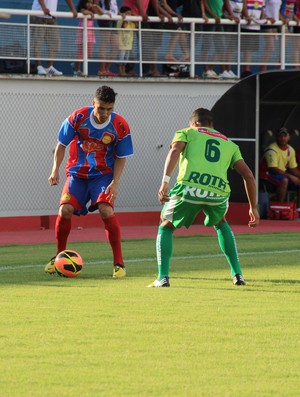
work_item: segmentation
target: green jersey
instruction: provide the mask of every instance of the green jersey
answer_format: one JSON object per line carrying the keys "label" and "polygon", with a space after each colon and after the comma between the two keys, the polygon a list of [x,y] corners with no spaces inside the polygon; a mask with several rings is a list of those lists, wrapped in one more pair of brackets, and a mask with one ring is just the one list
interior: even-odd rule
{"label": "green jersey", "polygon": [[230,167],[233,168],[236,162],[243,159],[239,147],[225,136],[219,132],[211,128],[199,127],[201,128],[189,128],[177,131],[172,143],[179,141],[186,142],[186,147],[180,156],[179,169],[179,173],[177,179],[177,183],[193,187],[215,193],[222,196],[228,195],[231,191],[227,176],[227,172]]}

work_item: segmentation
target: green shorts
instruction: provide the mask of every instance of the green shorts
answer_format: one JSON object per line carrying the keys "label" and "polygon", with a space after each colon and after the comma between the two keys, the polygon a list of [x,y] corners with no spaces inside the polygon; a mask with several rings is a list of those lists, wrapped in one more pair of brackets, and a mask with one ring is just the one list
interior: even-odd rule
{"label": "green shorts", "polygon": [[204,190],[180,184],[175,184],[174,188],[170,190],[169,197],[170,195],[170,201],[165,204],[161,212],[162,218],[166,219],[172,223],[175,228],[179,228],[183,226],[187,228],[191,226],[199,212],[202,211],[205,215],[204,226],[212,226],[217,224],[225,215],[228,209],[229,203],[229,198],[230,194],[223,196]]}

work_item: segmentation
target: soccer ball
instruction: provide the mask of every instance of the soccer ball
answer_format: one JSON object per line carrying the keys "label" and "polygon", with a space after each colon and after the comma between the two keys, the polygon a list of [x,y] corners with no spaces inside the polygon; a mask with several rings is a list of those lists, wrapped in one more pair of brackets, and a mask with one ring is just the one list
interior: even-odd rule
{"label": "soccer ball", "polygon": [[80,255],[80,254],[75,251],[71,250],[64,250],[57,255],[54,263],[56,271],[57,272],[59,276],[72,278],[76,277],[81,273],[83,265],[83,261]]}

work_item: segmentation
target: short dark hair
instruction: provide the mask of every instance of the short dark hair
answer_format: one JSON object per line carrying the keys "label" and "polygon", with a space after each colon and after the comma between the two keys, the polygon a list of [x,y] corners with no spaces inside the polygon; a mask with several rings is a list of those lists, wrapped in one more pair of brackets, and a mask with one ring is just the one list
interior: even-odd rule
{"label": "short dark hair", "polygon": [[115,100],[117,93],[115,93],[113,89],[111,87],[105,86],[101,86],[96,90],[95,97],[96,100],[105,102],[106,103],[115,103]]}
{"label": "short dark hair", "polygon": [[77,6],[77,12],[81,12],[82,9],[86,9],[86,7],[88,0],[80,0]]}
{"label": "short dark hair", "polygon": [[132,10],[131,9],[131,8],[127,6],[122,6],[120,9],[120,13],[125,13]]}
{"label": "short dark hair", "polygon": [[203,108],[197,108],[192,114],[190,118],[190,123],[192,124],[196,122],[199,122],[201,125],[206,126],[212,126],[213,124],[213,116],[212,112],[207,109]]}

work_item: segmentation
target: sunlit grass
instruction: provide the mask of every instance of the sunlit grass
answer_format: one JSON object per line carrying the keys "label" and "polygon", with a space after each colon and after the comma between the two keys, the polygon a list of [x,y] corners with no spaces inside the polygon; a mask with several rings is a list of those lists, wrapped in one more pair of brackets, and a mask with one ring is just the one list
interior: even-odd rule
{"label": "sunlit grass", "polygon": [[0,377],[1,393],[4,397],[89,396],[197,396],[210,397],[297,396],[299,392],[299,310],[300,258],[299,236],[296,232],[236,236],[247,287],[232,286],[228,266],[219,249],[216,238],[206,236],[174,237],[174,257],[171,268],[171,289],[150,289],[145,287],[156,277],[155,244],[153,240],[123,241],[128,277],[123,280],[112,280],[111,251],[107,243],[73,243],[68,246],[80,252],[85,262],[82,274],[75,280],[46,275],[43,266],[53,254],[54,246],[50,244],[0,247],[1,257],[0,278],[1,323],[0,328],[1,368]]}

